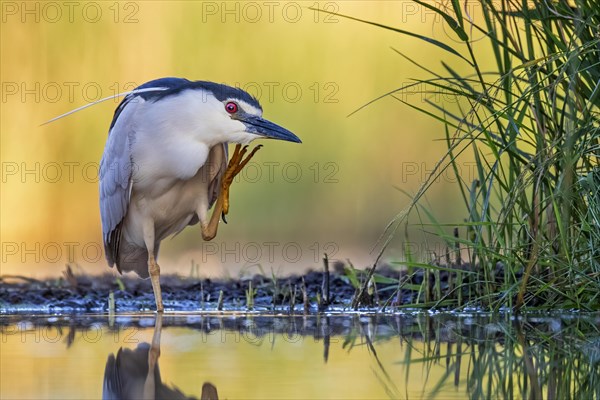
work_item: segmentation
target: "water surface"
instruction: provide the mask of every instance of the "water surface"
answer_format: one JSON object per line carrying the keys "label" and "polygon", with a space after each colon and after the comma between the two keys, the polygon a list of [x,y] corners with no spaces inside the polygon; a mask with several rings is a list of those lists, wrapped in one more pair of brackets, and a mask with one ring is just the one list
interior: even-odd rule
{"label": "water surface", "polygon": [[161,319],[150,313],[131,315],[6,315],[0,317],[1,334],[0,397],[4,399],[56,399],[141,398],[214,398],[214,388],[221,399],[265,399],[466,398],[600,398],[600,315],[556,315],[517,317],[508,315],[430,314],[375,315],[371,314],[330,314],[303,316],[225,313],[167,313]]}

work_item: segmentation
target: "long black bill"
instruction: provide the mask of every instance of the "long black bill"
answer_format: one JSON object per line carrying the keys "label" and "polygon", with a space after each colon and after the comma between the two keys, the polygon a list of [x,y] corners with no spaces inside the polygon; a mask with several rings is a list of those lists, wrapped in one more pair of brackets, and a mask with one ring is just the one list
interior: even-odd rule
{"label": "long black bill", "polygon": [[247,128],[247,132],[257,134],[265,137],[270,138],[298,143],[302,142],[295,134],[280,126],[260,117],[248,114],[244,114],[237,117],[238,120],[245,124]]}

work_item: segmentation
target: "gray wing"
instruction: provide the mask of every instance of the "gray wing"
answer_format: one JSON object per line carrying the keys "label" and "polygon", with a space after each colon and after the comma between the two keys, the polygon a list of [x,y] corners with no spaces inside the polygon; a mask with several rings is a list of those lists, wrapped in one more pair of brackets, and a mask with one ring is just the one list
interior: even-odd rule
{"label": "gray wing", "polygon": [[127,96],[119,106],[115,112],[100,165],[100,181],[99,188],[101,217],[105,255],[111,268],[117,260],[121,233],[121,224],[128,210],[132,184],[132,172],[131,145],[134,132],[131,120],[137,104],[135,102],[127,107],[133,97]]}

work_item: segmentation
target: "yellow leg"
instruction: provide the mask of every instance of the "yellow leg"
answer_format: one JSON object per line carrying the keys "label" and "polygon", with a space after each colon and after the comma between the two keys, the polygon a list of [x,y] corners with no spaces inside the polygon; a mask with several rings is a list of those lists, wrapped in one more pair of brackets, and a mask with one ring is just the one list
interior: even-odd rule
{"label": "yellow leg", "polygon": [[150,219],[146,219],[143,223],[143,229],[144,241],[148,254],[148,269],[151,280],[157,308],[157,312],[163,312],[164,309],[162,301],[162,297],[160,283],[160,268],[155,259],[154,254],[155,236],[154,221]]}
{"label": "yellow leg", "polygon": [[153,289],[154,294],[157,308],[157,312],[162,313],[164,309],[162,301],[162,296],[160,284],[160,267],[156,262],[153,254],[149,251],[148,263],[148,267]]}
{"label": "yellow leg", "polygon": [[208,224],[202,226],[202,235],[204,240],[209,241],[215,237],[218,229],[219,218],[228,214],[229,208],[229,197],[230,187],[235,177],[246,165],[255,154],[263,145],[259,145],[254,148],[246,158],[243,157],[247,151],[248,146],[244,146],[237,144],[235,150],[229,161],[227,169],[223,176],[221,184],[221,191],[218,197],[210,220]]}
{"label": "yellow leg", "polygon": [[219,196],[215,205],[214,210],[209,223],[205,225],[201,223],[202,236],[205,241],[209,241],[213,239],[216,235],[218,227],[220,215],[222,211],[223,204],[223,200],[221,196]]}

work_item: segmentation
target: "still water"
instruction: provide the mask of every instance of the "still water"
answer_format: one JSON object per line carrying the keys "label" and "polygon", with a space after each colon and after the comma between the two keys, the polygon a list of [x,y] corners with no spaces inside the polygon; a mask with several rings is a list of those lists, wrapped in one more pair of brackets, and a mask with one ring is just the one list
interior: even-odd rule
{"label": "still water", "polygon": [[0,315],[1,339],[0,399],[88,399],[111,398],[291,399],[468,398],[600,398],[600,315],[553,315],[518,317],[509,315],[429,314],[425,313],[394,315],[354,314],[329,314],[304,316],[222,313],[169,313],[162,316],[151,314],[121,315]]}

